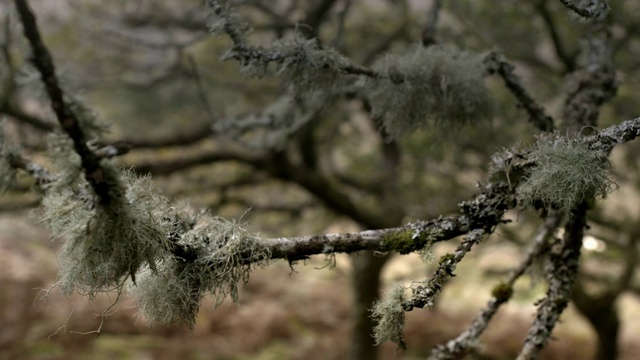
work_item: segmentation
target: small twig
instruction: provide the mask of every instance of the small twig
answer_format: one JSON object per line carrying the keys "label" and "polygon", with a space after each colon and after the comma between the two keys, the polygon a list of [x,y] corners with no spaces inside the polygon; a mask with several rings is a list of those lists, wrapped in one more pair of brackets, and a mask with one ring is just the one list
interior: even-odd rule
{"label": "small twig", "polygon": [[450,278],[455,276],[454,272],[457,266],[467,253],[471,250],[472,246],[477,244],[483,239],[486,232],[482,229],[474,229],[467,234],[462,242],[458,246],[453,254],[448,254],[442,257],[432,278],[428,281],[426,285],[420,285],[412,288],[413,293],[412,298],[403,302],[402,306],[405,311],[410,311],[417,307],[422,308],[427,307],[431,308],[436,297],[442,290],[445,284]]}
{"label": "small twig", "polygon": [[569,220],[565,227],[565,234],[559,249],[551,253],[545,272],[549,286],[546,296],[539,303],[536,318],[531,326],[523,347],[516,360],[535,360],[539,352],[547,343],[556,324],[571,298],[572,288],[577,275],[586,218],[587,205],[583,203],[573,209]]}
{"label": "small twig", "polygon": [[544,108],[535,101],[522,85],[520,80],[514,71],[514,66],[507,61],[504,55],[496,52],[491,52],[484,60],[487,71],[491,74],[497,73],[502,77],[507,87],[519,102],[520,106],[528,113],[530,122],[540,130],[546,132],[552,132],[554,129],[553,118],[545,113]]}
{"label": "small twig", "polygon": [[426,47],[432,45],[436,43],[435,37],[438,19],[439,14],[442,6],[443,0],[434,0],[431,7],[428,12],[426,21],[422,31],[421,36],[422,45]]}
{"label": "small twig", "polygon": [[579,15],[586,18],[595,18],[603,16],[607,14],[609,10],[609,7],[606,1],[602,0],[591,0],[587,6],[583,7],[576,5],[573,1],[569,0],[559,0],[563,5]]}
{"label": "small twig", "polygon": [[188,56],[188,60],[191,67],[191,71],[198,90],[199,97],[201,101],[203,106],[209,117],[210,122],[212,123],[215,121],[216,117],[210,102],[207,96],[207,93],[205,89],[203,79],[200,73],[199,68],[193,56],[189,54]]}
{"label": "small twig", "polygon": [[510,299],[513,292],[513,286],[515,282],[533,263],[535,259],[548,249],[548,241],[551,236],[562,220],[561,214],[555,214],[548,217],[536,235],[524,258],[518,267],[512,270],[505,282],[498,285],[492,293],[493,296],[468,328],[456,338],[451,340],[444,345],[436,347],[428,359],[431,360],[444,360],[455,359],[476,345],[480,336],[487,328],[489,323],[500,307]]}

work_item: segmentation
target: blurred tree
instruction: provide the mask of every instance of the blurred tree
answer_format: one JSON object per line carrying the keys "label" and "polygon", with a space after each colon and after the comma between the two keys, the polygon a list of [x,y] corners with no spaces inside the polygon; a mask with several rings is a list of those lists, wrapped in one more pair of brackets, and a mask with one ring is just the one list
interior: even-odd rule
{"label": "blurred tree", "polygon": [[[52,164],[49,171],[28,159],[42,148],[36,136],[17,133],[13,143],[24,146],[19,151],[3,142],[0,189],[15,189],[15,168],[30,172],[43,193],[44,214],[55,236],[64,238],[60,275],[63,291],[94,294],[123,287],[128,278],[144,312],[154,321],[192,324],[203,294],[237,297],[237,284],[248,277],[251,268],[277,258],[293,262],[315,254],[360,253],[353,257],[354,326],[351,359],[375,359],[374,343],[392,340],[402,346],[403,312],[431,305],[465,254],[504,223],[506,210],[528,208],[539,211],[545,220],[519,268],[492,293],[493,299],[464,334],[432,352],[434,360],[476,351],[476,341],[499,306],[511,297],[513,284],[537,258],[547,262],[544,273],[549,287],[519,358],[533,358],[546,343],[556,321],[571,298],[599,333],[598,359],[615,358],[619,322],[614,300],[631,287],[637,260],[635,218],[624,219],[596,203],[617,185],[636,184],[635,145],[624,146],[628,161],[620,165],[621,173],[612,173],[608,157],[615,144],[633,141],[640,127],[638,119],[596,132],[599,118],[607,126],[633,116],[639,110],[625,96],[637,81],[637,5],[631,0],[609,6],[603,1],[549,1],[506,2],[497,8],[493,2],[353,2],[349,0],[283,1],[206,1],[206,13],[199,2],[113,2],[64,10],[65,1],[36,5],[52,16],[43,23],[58,30],[47,38],[59,67],[73,64],[73,70],[57,73],[25,1],[16,0],[18,17],[6,16],[0,111],[14,124],[57,134],[48,138]],[[285,231],[324,231],[324,224],[303,214],[300,207],[323,207],[369,231],[325,236],[263,240],[246,232],[240,225],[209,214],[236,216],[247,208],[285,214],[269,230],[277,234],[283,223],[299,222]],[[464,236],[455,253],[442,257],[432,278],[406,288],[398,287],[374,306],[379,291],[379,273],[391,253],[428,252],[433,243]],[[210,208],[210,214],[167,206],[167,200],[151,191],[151,182],[136,175],[150,173],[156,177],[185,174],[166,188],[177,199],[207,192],[216,194],[193,203]],[[580,257],[587,218],[611,250],[599,256]],[[117,125],[108,135],[77,97],[78,89],[90,89],[89,99],[103,105],[109,121]],[[620,269],[619,273],[578,271],[578,261],[613,261]],[[11,30],[19,17],[32,52],[27,56],[21,39]],[[489,169],[489,178],[470,201],[473,183],[482,180]],[[125,173],[112,164],[114,156],[134,171]],[[619,100],[611,101],[604,117],[602,105],[612,100],[623,78]],[[31,105],[46,98],[51,109]],[[552,236],[557,227],[565,230],[561,240]],[[520,221],[537,223],[531,211]],[[275,191],[292,193],[287,197],[266,195]],[[227,62],[216,62],[220,53]]]}

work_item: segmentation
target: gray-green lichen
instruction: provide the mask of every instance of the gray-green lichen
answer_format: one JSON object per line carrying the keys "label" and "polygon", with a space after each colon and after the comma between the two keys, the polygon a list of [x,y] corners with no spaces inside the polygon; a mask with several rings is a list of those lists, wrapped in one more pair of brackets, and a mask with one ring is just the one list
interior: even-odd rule
{"label": "gray-green lichen", "polygon": [[529,157],[536,162],[530,170],[517,190],[517,194],[523,202],[530,204],[540,203],[546,207],[568,211],[581,202],[593,198],[603,199],[616,187],[609,175],[610,164],[606,154],[599,150],[590,149],[588,145],[578,139],[573,139],[555,134],[538,140],[529,153]]}
{"label": "gray-green lichen", "polygon": [[372,317],[376,320],[376,324],[374,328],[374,337],[377,346],[387,341],[392,341],[402,348],[406,347],[403,337],[403,331],[405,319],[405,313],[402,304],[405,299],[405,287],[400,283],[396,283],[384,294],[383,298],[375,303],[372,310]]}
{"label": "gray-green lichen", "polygon": [[110,204],[98,204],[88,184],[81,182],[67,189],[47,191],[43,199],[43,220],[48,224],[55,239],[64,241],[59,257],[59,281],[64,294],[68,294],[77,291],[92,298],[98,293],[113,290],[119,290],[127,276],[134,278],[138,270],[145,266],[153,271],[157,271],[157,262],[164,254],[168,248],[167,236],[171,230],[171,224],[163,220],[167,205],[166,199],[153,191],[153,184],[150,178],[140,178],[126,171],[121,173],[109,166],[104,166],[112,179],[118,179],[112,186],[122,191],[114,195]]}
{"label": "gray-green lichen", "polygon": [[183,234],[177,245],[186,250],[185,256],[167,255],[159,268],[158,272],[146,270],[142,272],[137,282],[130,284],[129,289],[136,297],[142,314],[152,323],[165,323],[169,324],[182,323],[190,326],[194,325],[201,298],[207,294],[213,295],[216,305],[220,305],[226,297],[230,296],[233,301],[237,301],[239,284],[247,281],[252,267],[267,264],[270,254],[259,238],[251,234],[236,222],[204,214],[193,228]]}
{"label": "gray-green lichen", "polygon": [[484,70],[481,56],[450,47],[440,46],[432,46],[428,47],[414,46],[405,54],[389,53],[377,61],[373,68],[383,77],[367,79],[365,89],[371,103],[374,117],[380,120],[382,125],[391,138],[395,138],[420,128],[434,128],[447,131],[457,128],[467,123],[478,122],[489,117],[492,111],[492,101],[483,81]]}

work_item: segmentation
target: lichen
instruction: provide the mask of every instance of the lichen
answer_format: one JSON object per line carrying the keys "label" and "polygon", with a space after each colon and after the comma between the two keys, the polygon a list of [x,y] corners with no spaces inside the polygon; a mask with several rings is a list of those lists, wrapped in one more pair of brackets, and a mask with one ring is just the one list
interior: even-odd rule
{"label": "lichen", "polygon": [[194,325],[201,298],[209,293],[215,298],[215,306],[220,305],[228,295],[233,301],[237,301],[239,284],[246,283],[253,267],[267,264],[270,254],[259,238],[251,234],[236,222],[202,214],[193,228],[185,232],[176,244],[188,252],[188,256],[167,255],[162,262],[157,273],[147,270],[142,273],[137,283],[131,283],[128,288],[136,297],[142,314],[152,323],[162,323],[171,324],[182,323],[190,326]]}
{"label": "lichen", "polygon": [[50,227],[53,237],[64,242],[59,257],[60,270],[59,277],[62,290],[67,295],[77,291],[92,298],[98,293],[121,288],[125,277],[129,276],[134,279],[137,272],[143,265],[156,272],[158,260],[168,248],[167,237],[171,229],[170,224],[164,221],[164,213],[167,209],[166,200],[153,191],[153,182],[148,178],[140,178],[129,172],[120,173],[115,168],[105,167],[111,175],[119,174],[118,182],[112,185],[121,190],[120,194],[115,194],[110,204],[98,204],[87,182],[82,182],[69,189],[47,191],[43,199],[43,209],[42,218]]}
{"label": "lichen", "polygon": [[421,128],[432,128],[438,130],[443,135],[468,123],[489,119],[492,109],[491,98],[484,84],[482,58],[477,55],[446,46],[432,46],[428,47],[414,46],[406,54],[388,53],[375,63],[374,70],[381,74],[380,78],[367,79],[365,86],[366,93],[370,100],[374,117],[380,120],[381,124],[390,138],[395,138]]}
{"label": "lichen", "polygon": [[374,328],[374,336],[376,345],[380,345],[386,341],[391,341],[397,344],[401,349],[406,347],[403,336],[403,331],[405,319],[405,313],[402,304],[405,299],[404,293],[405,289],[401,283],[396,283],[386,292],[381,300],[375,302],[372,311],[372,317],[376,320],[376,324]]}
{"label": "lichen", "polygon": [[616,187],[609,175],[610,164],[606,154],[599,150],[590,149],[588,145],[578,139],[573,139],[555,134],[540,138],[530,151],[529,156],[535,161],[535,165],[530,170],[517,190],[517,194],[524,203],[533,205],[540,203],[545,207],[569,211],[582,201],[588,201],[592,198],[603,199]]}

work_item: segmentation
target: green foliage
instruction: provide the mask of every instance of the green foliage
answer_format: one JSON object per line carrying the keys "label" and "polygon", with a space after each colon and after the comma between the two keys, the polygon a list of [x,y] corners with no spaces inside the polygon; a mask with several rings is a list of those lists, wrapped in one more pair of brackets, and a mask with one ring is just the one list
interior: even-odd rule
{"label": "green foliage", "polygon": [[610,164],[606,154],[598,150],[592,150],[579,139],[572,139],[555,134],[547,137],[540,138],[530,151],[530,156],[536,163],[517,190],[517,193],[523,202],[530,204],[542,203],[546,208],[555,208],[568,211],[581,202],[593,198],[604,198],[611,192],[615,185],[611,179],[609,173]]}
{"label": "green foliage", "polygon": [[75,290],[92,297],[101,292],[120,288],[126,276],[134,278],[137,270],[146,265],[155,272],[157,261],[167,248],[167,235],[171,229],[171,224],[165,221],[166,199],[153,192],[153,184],[150,178],[139,178],[128,172],[118,173],[116,169],[104,166],[111,174],[106,175],[113,179],[119,178],[114,186],[122,190],[121,194],[115,194],[114,199],[108,205],[98,204],[87,183],[80,182],[70,189],[48,191],[43,199],[43,220],[48,223],[54,237],[63,239],[64,243],[59,257],[60,269],[60,284],[64,294],[70,294]]}
{"label": "green foliage", "polygon": [[381,123],[391,138],[395,138],[420,128],[435,127],[444,133],[470,122],[477,122],[490,117],[492,109],[491,97],[484,84],[482,58],[478,55],[443,46],[432,46],[425,48],[421,46],[414,46],[405,54],[388,53],[376,62],[373,68],[384,77],[368,79],[365,85],[365,90],[370,100],[374,115]]}
{"label": "green foliage", "polygon": [[253,236],[235,222],[204,214],[193,228],[183,234],[178,244],[190,251],[184,258],[171,255],[166,257],[157,273],[147,270],[142,273],[137,283],[130,285],[129,289],[137,298],[142,313],[153,323],[183,323],[193,327],[201,299],[205,294],[212,294],[216,301],[216,306],[220,305],[229,294],[234,302],[238,297],[238,284],[247,282],[252,266],[267,264],[270,254],[257,237]]}
{"label": "green foliage", "polygon": [[402,303],[404,300],[404,286],[400,283],[396,283],[384,294],[383,298],[375,303],[372,310],[372,317],[378,321],[374,329],[374,336],[377,346],[389,340],[397,344],[401,347],[405,346],[403,338],[403,331],[405,319],[405,315]]}

